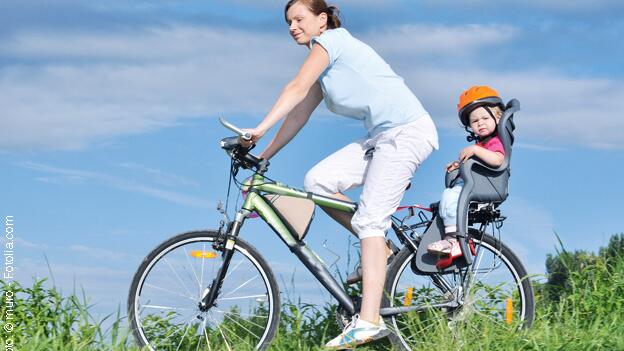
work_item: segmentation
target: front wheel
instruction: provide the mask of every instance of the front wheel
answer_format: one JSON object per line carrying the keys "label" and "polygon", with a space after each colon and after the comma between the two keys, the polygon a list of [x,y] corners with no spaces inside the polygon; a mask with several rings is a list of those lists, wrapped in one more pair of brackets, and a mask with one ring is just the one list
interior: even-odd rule
{"label": "front wheel", "polygon": [[477,253],[471,268],[443,274],[427,275],[419,274],[412,269],[412,263],[415,253],[405,247],[397,256],[389,269],[385,285],[384,306],[426,306],[447,302],[458,297],[459,307],[435,309],[431,308],[420,312],[408,312],[388,318],[389,326],[393,332],[390,336],[391,343],[398,349],[407,350],[422,347],[422,343],[432,336],[433,330],[443,321],[451,328],[462,326],[467,327],[470,333],[477,335],[485,324],[493,322],[497,325],[508,325],[519,328],[529,327],[534,319],[535,308],[533,290],[530,280],[524,267],[515,254],[499,240],[487,234],[481,236],[477,230],[469,229]]}
{"label": "front wheel", "polygon": [[215,250],[213,246],[219,234],[213,230],[180,234],[162,243],[146,257],[134,275],[128,298],[128,314],[135,339],[140,346],[152,350],[245,350],[266,348],[277,330],[280,308],[279,289],[270,267],[254,247],[240,239],[235,242],[233,255],[219,294],[213,306],[204,312],[199,307],[201,298],[208,290],[222,263],[222,248]]}

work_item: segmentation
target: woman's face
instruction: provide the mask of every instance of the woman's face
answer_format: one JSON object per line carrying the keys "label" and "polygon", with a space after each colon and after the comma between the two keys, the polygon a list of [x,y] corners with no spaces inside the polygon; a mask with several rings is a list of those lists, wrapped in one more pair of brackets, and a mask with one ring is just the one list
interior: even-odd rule
{"label": "woman's face", "polygon": [[324,12],[317,16],[304,5],[300,2],[297,2],[289,8],[286,15],[289,26],[289,31],[294,40],[300,45],[309,45],[311,38],[319,35],[327,29],[327,14]]}
{"label": "woman's face", "polygon": [[480,137],[485,137],[489,135],[495,131],[498,119],[494,120],[492,117],[484,107],[479,107],[470,113],[469,118],[470,123],[470,127],[475,134]]}

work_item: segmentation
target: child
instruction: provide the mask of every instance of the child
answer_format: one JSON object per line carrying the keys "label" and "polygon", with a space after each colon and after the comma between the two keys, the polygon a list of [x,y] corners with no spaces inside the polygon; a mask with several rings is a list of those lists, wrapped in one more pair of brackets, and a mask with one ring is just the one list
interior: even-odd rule
{"label": "child", "polygon": [[[447,164],[446,171],[450,172],[458,168],[461,163],[474,156],[478,158],[491,167],[498,167],[503,163],[505,152],[503,145],[497,134],[498,123],[503,114],[504,106],[503,101],[495,90],[487,86],[473,86],[461,94],[457,107],[460,121],[471,135],[468,140],[477,140],[477,143],[461,150],[459,160]],[[427,248],[428,252],[440,255],[449,255],[453,258],[460,256],[462,253],[456,238],[457,230],[456,217],[457,219],[458,200],[464,183],[462,179],[458,177],[453,187],[444,190],[439,207],[439,212],[445,227],[445,235],[443,239],[430,244]]]}

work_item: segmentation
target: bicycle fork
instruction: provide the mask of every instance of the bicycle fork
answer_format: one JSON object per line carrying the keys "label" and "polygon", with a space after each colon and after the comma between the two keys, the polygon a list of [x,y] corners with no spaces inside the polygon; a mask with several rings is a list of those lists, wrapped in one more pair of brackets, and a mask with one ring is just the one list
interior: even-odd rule
{"label": "bicycle fork", "polygon": [[211,284],[206,288],[199,303],[199,309],[203,312],[205,312],[217,304],[215,302],[220,292],[224,280],[227,274],[230,262],[234,252],[234,246],[241,227],[245,218],[249,215],[250,211],[242,209],[236,214],[235,220],[228,223],[225,236],[225,242],[218,240],[214,243],[215,249],[220,248],[219,246],[223,246],[223,262]]}

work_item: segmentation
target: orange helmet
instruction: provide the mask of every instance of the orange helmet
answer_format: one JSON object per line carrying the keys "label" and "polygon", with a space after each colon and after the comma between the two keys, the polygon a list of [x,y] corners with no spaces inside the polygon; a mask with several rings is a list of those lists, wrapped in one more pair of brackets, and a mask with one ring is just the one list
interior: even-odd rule
{"label": "orange helmet", "polygon": [[459,102],[457,106],[458,113],[461,123],[468,128],[469,122],[469,114],[478,107],[483,106],[498,106],[504,110],[505,108],[503,101],[496,90],[488,86],[472,86],[461,94],[459,98]]}

